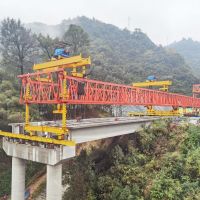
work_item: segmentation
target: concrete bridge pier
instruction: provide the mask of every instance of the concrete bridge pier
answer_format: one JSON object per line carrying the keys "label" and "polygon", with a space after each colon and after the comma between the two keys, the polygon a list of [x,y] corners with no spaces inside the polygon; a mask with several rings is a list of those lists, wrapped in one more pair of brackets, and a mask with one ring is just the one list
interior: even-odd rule
{"label": "concrete bridge pier", "polygon": [[46,194],[46,200],[62,200],[62,164],[58,164],[53,166],[51,165],[47,165],[47,177]]}
{"label": "concrete bridge pier", "polygon": [[11,200],[24,200],[25,188],[25,160],[16,157],[12,157],[12,181],[11,196]]}
{"label": "concrete bridge pier", "polygon": [[70,147],[66,146],[61,146],[50,149],[46,148],[42,146],[33,146],[29,144],[22,144],[15,141],[3,138],[3,148],[7,155],[12,157],[12,183],[11,200],[24,200],[25,188],[25,168],[26,160],[42,163],[47,166],[47,173],[46,196],[46,200],[62,200],[62,163],[63,161],[73,157],[76,155],[75,150],[75,146]]}
{"label": "concrete bridge pier", "polygon": [[[24,200],[25,188],[25,160],[20,158],[12,157],[12,185],[11,196],[11,200]],[[46,195],[46,200],[62,200],[62,163],[55,165],[47,165],[47,176]]]}

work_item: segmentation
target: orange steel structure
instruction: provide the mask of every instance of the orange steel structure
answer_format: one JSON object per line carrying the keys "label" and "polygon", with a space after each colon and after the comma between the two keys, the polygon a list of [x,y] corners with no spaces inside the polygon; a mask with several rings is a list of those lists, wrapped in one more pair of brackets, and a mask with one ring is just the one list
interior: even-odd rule
{"label": "orange steel structure", "polygon": [[[105,82],[83,78],[74,77],[66,75],[64,69],[48,72],[38,72],[19,76],[22,81],[22,85],[20,98],[20,102],[26,104],[64,104],[62,103],[71,104],[86,104],[119,105],[129,105],[160,106],[187,107],[200,108],[200,98],[188,96],[172,93],[168,93],[160,91],[155,90],[147,89],[124,85]],[[66,86],[67,90],[67,94],[65,98],[62,97],[62,92]],[[28,99],[26,93],[28,87],[29,92]],[[66,85],[62,84],[66,82]],[[43,80],[45,76],[45,81]]]}
{"label": "orange steel structure", "polygon": [[[21,134],[15,133],[11,133],[0,131],[1,136],[16,140],[29,141],[31,145],[33,143],[31,142],[42,143],[71,146],[75,146],[75,141],[72,141],[69,136],[70,129],[69,131],[67,124],[67,104],[79,104],[114,105],[142,105],[147,107],[158,106],[171,106],[175,112],[179,107],[186,108],[195,108],[197,111],[200,106],[200,98],[197,98],[196,94],[200,92],[200,85],[193,87],[194,96],[187,96],[178,94],[132,86],[87,79],[87,75],[86,70],[91,64],[90,58],[84,58],[80,55],[67,58],[60,58],[56,60],[52,60],[45,63],[34,65],[33,69],[37,71],[33,73],[26,74],[18,76],[22,82],[21,86],[20,103],[25,104],[25,121],[24,130]],[[58,109],[53,111],[53,114],[59,114],[61,117],[61,125],[57,126],[45,125],[35,125],[30,122],[30,104],[51,104]],[[48,133],[48,137],[43,137],[44,133]],[[167,115],[172,115],[169,111]]]}

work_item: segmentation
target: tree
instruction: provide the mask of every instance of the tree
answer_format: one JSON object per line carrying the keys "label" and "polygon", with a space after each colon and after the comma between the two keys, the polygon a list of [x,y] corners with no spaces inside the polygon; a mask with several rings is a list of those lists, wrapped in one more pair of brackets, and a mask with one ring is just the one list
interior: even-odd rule
{"label": "tree", "polygon": [[25,28],[22,24],[20,20],[18,20],[7,18],[2,21],[0,32],[0,37],[1,51],[3,60],[3,64],[6,65],[15,66],[20,68],[21,74],[25,73],[24,72],[24,66],[29,65],[32,63],[35,53],[36,55],[37,50],[36,45],[36,41],[35,37],[31,32],[31,31]]}
{"label": "tree", "polygon": [[41,34],[40,33],[37,37],[39,48],[41,50],[42,56],[43,57],[46,59],[46,58],[49,59],[52,57],[56,44],[60,41],[59,40],[58,38],[54,38],[54,39],[49,36],[50,35],[44,36]]}
{"label": "tree", "polygon": [[63,40],[68,43],[72,45],[72,53],[74,54],[78,54],[82,52],[82,51],[86,51],[89,46],[89,42],[90,43],[88,34],[79,26],[77,25],[71,24],[69,27],[69,28],[65,33],[63,37]]}

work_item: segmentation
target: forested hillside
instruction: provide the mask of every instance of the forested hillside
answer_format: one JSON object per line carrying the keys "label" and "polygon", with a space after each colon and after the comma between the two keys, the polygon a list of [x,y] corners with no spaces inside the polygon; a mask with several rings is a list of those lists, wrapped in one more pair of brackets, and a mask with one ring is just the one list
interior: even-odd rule
{"label": "forested hillside", "polygon": [[199,79],[200,73],[200,42],[192,40],[191,38],[187,39],[183,38],[185,39],[180,40],[182,41],[175,42],[167,46],[167,48],[176,50],[180,55],[184,57],[185,60],[191,67],[194,73]]}
{"label": "forested hillside", "polygon": [[174,84],[171,91],[191,94],[191,88],[193,83],[198,83],[199,81],[192,73],[191,69],[185,62],[181,56],[173,51],[164,48],[160,46],[156,46],[148,37],[148,36],[139,29],[137,29],[133,32],[131,32],[126,29],[122,30],[110,24],[106,24],[97,20],[84,17],[79,17],[71,20],[64,20],[61,24],[53,26],[37,23],[27,24],[26,26],[30,28],[37,33],[42,32],[42,34],[49,34],[55,37],[56,36],[61,37],[68,28],[70,24],[76,24],[82,27],[89,35],[91,41],[90,50],[90,54],[92,57],[94,69],[92,74],[93,78],[104,80],[130,84],[134,81],[144,81],[148,75],[156,75],[158,79],[168,79],[173,80]]}
{"label": "forested hillside", "polygon": [[25,119],[24,118],[23,106],[19,104],[19,91],[20,89],[19,84],[17,78],[14,74],[10,74],[9,72],[5,72],[5,71],[1,69],[1,66],[0,68],[0,130],[9,130],[8,125],[8,123],[15,122],[21,122]]}
{"label": "forested hillside", "polygon": [[69,186],[64,195],[64,199],[69,200],[157,200],[200,200],[200,182],[199,178],[200,172],[199,160],[200,144],[200,131],[199,127],[190,126],[171,123],[170,121],[159,121],[141,131],[141,132],[115,139],[107,148],[93,149],[90,151],[83,151],[80,156],[72,160],[65,165],[65,181]]}

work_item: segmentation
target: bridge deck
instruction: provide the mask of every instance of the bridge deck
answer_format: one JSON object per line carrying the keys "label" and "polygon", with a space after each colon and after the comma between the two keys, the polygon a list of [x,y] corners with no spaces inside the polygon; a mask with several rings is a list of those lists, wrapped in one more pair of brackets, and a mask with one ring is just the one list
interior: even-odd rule
{"label": "bridge deck", "polygon": [[[71,140],[75,140],[76,143],[81,143],[100,139],[112,137],[132,133],[141,129],[141,125],[147,124],[155,120],[160,119],[159,117],[117,117],[119,118],[114,117],[110,117],[108,118],[97,118],[83,119],[79,121],[75,120],[67,120],[67,126],[69,129],[69,137]],[[61,121],[44,121],[42,122],[32,122],[31,124],[33,125],[46,126],[46,125],[51,126],[61,126]],[[23,131],[24,123],[11,123],[12,128],[12,132],[15,133],[22,133]]]}
{"label": "bridge deck", "polygon": [[[76,154],[76,144],[98,140],[132,133],[139,131],[144,126],[150,124],[154,120],[160,119],[153,117],[122,117],[118,118],[98,118],[84,119],[80,121],[72,120],[67,121],[70,129],[69,136],[68,140],[56,140],[63,142],[69,142],[69,144],[51,145],[45,145],[41,143],[35,144],[34,142],[30,142],[26,139],[26,143],[22,143],[17,140],[11,140],[5,137],[3,141],[3,146],[4,150],[8,155],[27,160],[30,160],[50,165],[54,165],[62,161],[75,156]],[[11,123],[12,129],[15,136],[21,135],[16,133],[23,133],[24,123]],[[56,126],[60,125],[62,123],[59,121],[45,121],[43,122],[32,122],[33,125]],[[46,139],[52,139],[50,138],[40,137],[40,134],[44,136],[44,132],[39,132],[39,138]],[[70,145],[70,141],[75,140],[75,145]],[[35,137],[33,136],[26,136],[29,137]]]}

